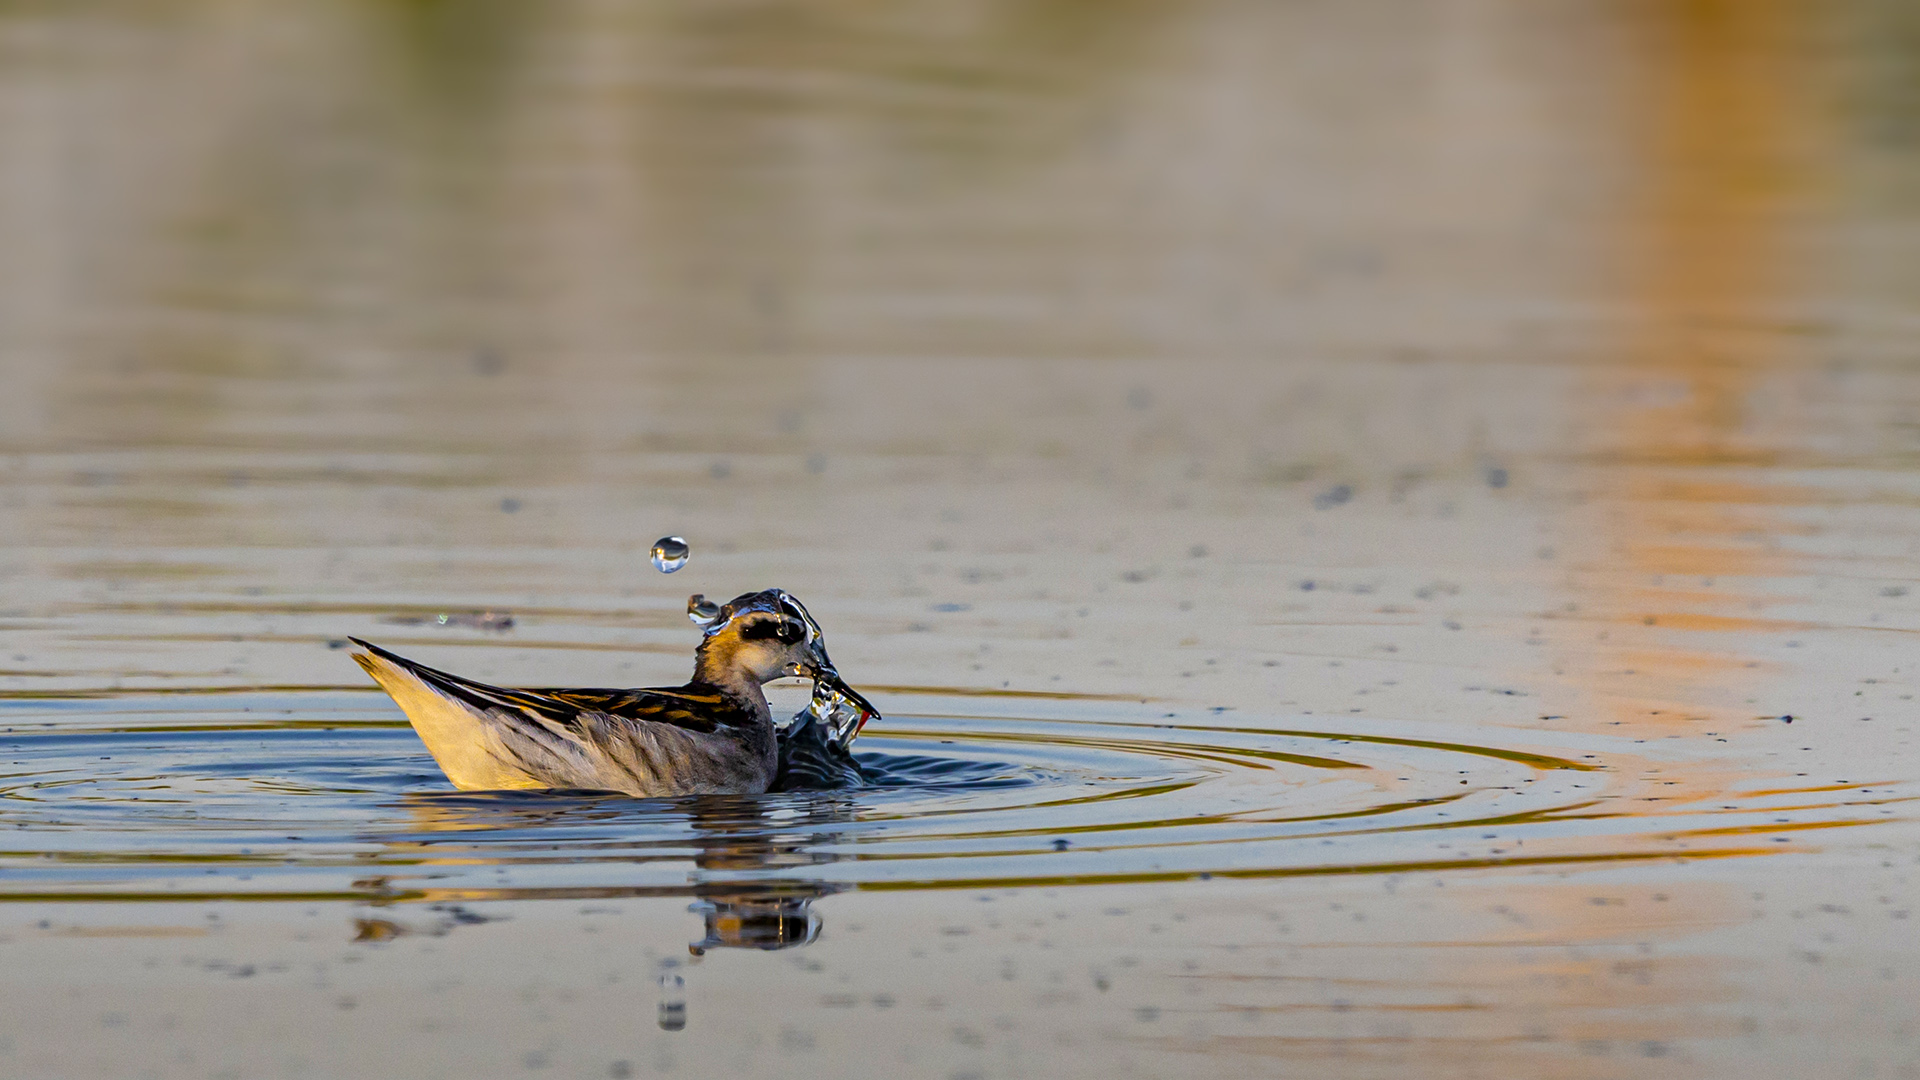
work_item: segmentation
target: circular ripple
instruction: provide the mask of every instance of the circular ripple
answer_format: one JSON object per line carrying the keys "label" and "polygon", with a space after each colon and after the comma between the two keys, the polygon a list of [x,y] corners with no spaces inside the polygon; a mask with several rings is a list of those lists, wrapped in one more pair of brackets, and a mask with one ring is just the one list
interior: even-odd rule
{"label": "circular ripple", "polygon": [[[0,717],[0,826],[12,834],[0,899],[360,899],[383,903],[692,894],[715,904],[772,904],[784,929],[794,902],[841,889],[951,888],[1347,873],[1424,873],[1483,867],[1711,855],[1744,851],[1739,826],[1710,828],[1668,796],[1657,820],[1625,809],[1640,762],[1610,742],[1545,749],[1402,735],[1353,719],[1345,731],[1086,701],[988,701],[920,695],[855,745],[880,784],[856,791],[647,801],[592,793],[453,793],[410,730],[368,694],[305,694],[9,703]],[[1719,806],[1713,813],[1764,811],[1759,804]]]}
{"label": "circular ripple", "polygon": [[[253,693],[224,695],[5,702],[0,708],[0,826],[13,841],[0,850],[0,901],[346,900],[373,905],[424,903],[457,922],[485,918],[464,905],[489,901],[692,896],[708,917],[707,946],[785,947],[818,932],[812,900],[842,890],[985,888],[1342,874],[1431,875],[1472,870],[1759,854],[1789,850],[1794,830],[1864,822],[1917,795],[1890,787],[1785,787],[1737,795],[1643,756],[1634,743],[1540,731],[1493,744],[1484,728],[1449,738],[1443,725],[1263,718],[1085,700],[911,696],[855,745],[878,785],[853,791],[651,800],[587,793],[464,793],[452,791],[417,739],[383,699],[364,693]],[[375,941],[394,924],[368,917],[361,928]]]}

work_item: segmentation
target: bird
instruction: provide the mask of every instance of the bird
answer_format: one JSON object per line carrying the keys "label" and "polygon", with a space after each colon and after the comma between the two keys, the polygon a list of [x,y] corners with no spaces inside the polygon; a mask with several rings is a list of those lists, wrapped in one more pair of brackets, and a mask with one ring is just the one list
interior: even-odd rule
{"label": "bird", "polygon": [[646,798],[708,794],[759,794],[768,791],[778,772],[777,737],[762,684],[784,676],[803,676],[843,696],[859,711],[855,730],[879,712],[843,682],[827,653],[819,625],[799,601],[779,588],[741,595],[718,609],[696,594],[688,608],[703,630],[691,681],[681,687],[634,689],[500,688],[434,669],[357,638],[354,659],[397,702],[447,778],[461,790],[599,790]]}

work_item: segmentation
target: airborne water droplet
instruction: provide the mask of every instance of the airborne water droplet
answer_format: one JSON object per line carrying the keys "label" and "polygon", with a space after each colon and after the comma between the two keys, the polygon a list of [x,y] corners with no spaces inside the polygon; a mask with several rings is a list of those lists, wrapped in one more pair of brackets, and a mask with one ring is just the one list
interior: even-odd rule
{"label": "airborne water droplet", "polygon": [[680,1031],[686,1027],[687,1013],[684,978],[669,971],[659,976],[660,998],[658,1009],[658,1026],[665,1031]]}
{"label": "airborne water droplet", "polygon": [[651,550],[650,557],[655,568],[664,573],[672,573],[683,567],[690,557],[690,548],[684,539],[674,536],[666,536],[656,541]]}
{"label": "airborne water droplet", "polygon": [[720,616],[721,610],[720,606],[706,599],[703,594],[694,594],[688,599],[687,612],[689,617],[695,624],[704,626]]}

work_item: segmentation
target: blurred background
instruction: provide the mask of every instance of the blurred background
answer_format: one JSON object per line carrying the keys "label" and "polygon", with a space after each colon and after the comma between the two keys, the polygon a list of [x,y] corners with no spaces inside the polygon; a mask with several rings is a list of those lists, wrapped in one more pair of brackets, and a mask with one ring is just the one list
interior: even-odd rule
{"label": "blurred background", "polygon": [[[356,629],[344,616],[410,604],[599,612],[550,635],[684,650],[683,597],[783,585],[814,603],[837,638],[874,635],[842,662],[882,683],[1036,683],[1150,694],[1202,664],[1173,650],[1262,661],[1289,647],[1280,612],[1333,622],[1342,591],[1300,592],[1320,574],[1360,575],[1377,588],[1452,584],[1430,616],[1515,604],[1456,586],[1475,574],[1566,591],[1637,630],[1645,571],[1752,568],[1759,544],[1718,473],[1791,455],[1913,453],[1911,387],[1920,17],[1893,0],[1294,2],[551,3],[433,0],[266,4],[13,1],[0,10],[1,571],[20,643],[4,681],[16,690],[345,681],[356,673],[303,647]],[[694,544],[693,569],[669,580],[645,570],[646,544],[672,531]],[[1201,692],[1252,705],[1279,690],[1250,662]],[[954,655],[999,640],[994,664],[955,671]],[[658,661],[639,681],[677,679],[679,662]]]}
{"label": "blurred background", "polygon": [[[693,640],[685,597],[786,587],[823,622],[841,671],[892,716],[938,695],[1233,711],[1254,731],[1310,715],[1567,753],[1659,743],[1662,765],[1616,783],[1612,816],[1871,782],[1920,785],[1903,728],[1859,721],[1911,711],[1907,658],[1920,615],[1920,149],[1920,6],[1901,0],[546,0],[0,0],[0,699],[43,706],[137,695],[371,691],[337,646],[353,633],[476,677],[514,684],[655,685],[683,681]],[[1866,830],[1825,795],[1795,806],[1845,823],[1776,851],[1798,870],[1647,871],[1633,896],[1687,899],[1623,930],[1605,902],[1543,886],[1532,939],[1585,947],[1539,1020],[1542,972],[1518,951],[1468,966],[1488,1013],[1471,1024],[1385,1012],[1374,1064],[1469,1076],[1486,1059],[1564,1076],[1823,1069],[1842,1054],[1863,1077],[1914,1064],[1894,922],[1797,923],[1836,896],[1901,895],[1916,831]],[[1328,1061],[1343,1020],[1303,1041],[1225,1042],[1199,1019],[1072,1059],[1106,1076],[1127,1053],[1204,1054],[1228,1074]],[[1410,932],[1506,947],[1510,927],[1475,899],[1472,918],[1399,913]],[[1336,970],[1388,932],[1342,922],[1314,930]],[[881,908],[872,895],[833,899],[933,936],[944,908]],[[1671,968],[1618,968],[1649,926],[1682,946]],[[670,578],[647,566],[651,542],[684,535],[693,560]],[[866,1030],[863,1045],[948,1037],[939,1020]],[[1165,974],[1243,933],[1191,928]],[[1065,1058],[1008,1054],[969,1075],[1012,1075]],[[981,1019],[958,1053],[994,1054],[1002,1030]],[[1655,834],[1628,823],[1595,844],[1625,850]],[[1444,950],[1406,970],[1452,971]]]}

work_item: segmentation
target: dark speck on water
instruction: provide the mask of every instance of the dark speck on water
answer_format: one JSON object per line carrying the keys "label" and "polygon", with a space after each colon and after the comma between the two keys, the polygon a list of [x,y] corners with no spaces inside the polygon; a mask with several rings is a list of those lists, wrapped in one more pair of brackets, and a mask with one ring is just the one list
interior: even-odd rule
{"label": "dark speck on water", "polygon": [[1316,509],[1325,510],[1342,505],[1350,501],[1354,493],[1353,488],[1349,485],[1341,484],[1322,492],[1314,497],[1313,504]]}

